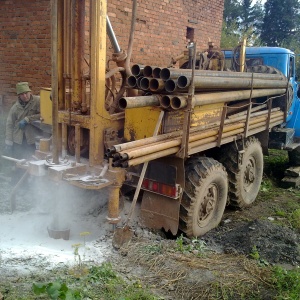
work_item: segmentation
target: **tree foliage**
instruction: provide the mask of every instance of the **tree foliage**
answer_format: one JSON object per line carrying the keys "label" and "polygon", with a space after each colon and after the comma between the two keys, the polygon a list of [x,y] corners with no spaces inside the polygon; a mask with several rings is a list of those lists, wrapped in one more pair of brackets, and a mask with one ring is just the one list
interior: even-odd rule
{"label": "tree foliage", "polygon": [[[224,12],[223,17],[224,21],[222,35],[222,44],[227,43],[228,40],[230,43],[238,37],[239,41],[243,37],[247,37],[248,41],[252,44],[258,44],[259,40],[258,35],[260,28],[263,16],[263,7],[260,0],[256,4],[254,0],[225,0],[224,5]],[[234,29],[234,31],[230,30]]]}
{"label": "tree foliage", "polygon": [[[266,0],[264,6],[260,0],[256,1],[252,0],[224,0],[224,6],[223,25],[222,29],[221,44],[221,48],[232,48],[238,45],[242,38],[246,36],[248,45],[255,45],[278,46],[287,48],[300,55],[300,0]],[[300,79],[300,56],[296,56],[296,62],[298,78]]]}
{"label": "tree foliage", "polygon": [[288,43],[296,36],[299,31],[300,25],[300,2],[297,0],[267,0],[264,7],[265,11],[261,29],[261,39],[264,44],[270,46],[281,46],[286,43]]}

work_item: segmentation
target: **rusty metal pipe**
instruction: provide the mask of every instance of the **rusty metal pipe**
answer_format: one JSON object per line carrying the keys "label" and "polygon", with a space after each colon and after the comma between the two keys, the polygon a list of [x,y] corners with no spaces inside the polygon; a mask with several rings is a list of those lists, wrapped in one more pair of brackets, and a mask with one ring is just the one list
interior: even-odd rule
{"label": "rusty metal pipe", "polygon": [[105,76],[106,80],[107,79],[111,77],[117,73],[120,72],[125,71],[125,68],[123,67],[116,67],[106,73]]}
{"label": "rusty metal pipe", "polygon": [[[219,103],[233,101],[238,101],[248,99],[251,97],[254,98],[272,96],[281,95],[285,94],[286,90],[284,89],[260,89],[251,91],[252,90],[244,90],[230,91],[207,93],[201,93],[195,94],[194,99],[194,104],[197,106],[202,105]],[[173,109],[179,109],[185,107],[187,104],[187,96],[175,96],[170,99],[170,104]]]}
{"label": "rusty metal pipe", "polygon": [[170,105],[172,109],[177,110],[183,108],[187,106],[187,96],[175,96],[170,99]]}
{"label": "rusty metal pipe", "polygon": [[152,106],[159,106],[160,104],[160,96],[158,95],[150,95],[148,96],[127,97],[124,97],[120,99],[118,104],[121,109],[125,109],[141,107]]}
{"label": "rusty metal pipe", "polygon": [[149,90],[151,77],[143,77],[140,82],[140,88],[144,90]]}
{"label": "rusty metal pipe", "polygon": [[[191,146],[189,149],[189,155],[190,155],[201,152],[214,147],[218,146],[218,142],[216,139],[216,141],[195,147],[192,148]],[[236,136],[234,135],[226,138],[222,138],[221,143],[222,145],[228,143],[232,142],[235,140]],[[251,130],[248,132],[250,136],[251,135],[255,134],[261,131],[256,128]],[[269,127],[271,128],[281,123],[281,119],[280,121],[272,122]]]}
{"label": "rusty metal pipe", "polygon": [[[153,144],[135,149],[130,150],[125,153],[120,153],[121,157],[121,160],[133,159],[138,157],[147,155],[180,145],[181,143],[181,138],[179,138],[170,140],[166,140],[159,143]],[[195,134],[191,134],[189,138],[189,143],[204,139],[210,137],[217,136],[219,132],[219,128],[215,128],[217,129],[210,130],[203,132]],[[228,132],[239,129],[243,129],[245,126],[245,121],[236,124],[226,125],[223,130],[224,137]],[[261,116],[263,117],[258,117],[249,121],[250,127],[258,123],[261,124],[265,124],[265,120],[267,119],[267,116]],[[272,115],[270,119],[278,118],[282,118],[283,114],[282,112],[277,112]]]}
{"label": "rusty metal pipe", "polygon": [[[179,145],[178,147],[174,147],[164,150],[143,156],[139,157],[123,162],[119,165],[123,168],[127,168],[131,166],[139,165],[139,164],[153,160],[170,155],[175,154],[180,150],[180,149]],[[199,143],[197,143],[198,141],[194,143],[189,143],[189,148],[191,149],[196,147],[205,145],[205,146],[209,145],[209,147],[204,147],[207,148],[202,150],[205,150],[213,147],[209,144],[217,140],[217,136],[213,136],[199,141]],[[237,129],[230,132],[232,133],[228,133],[228,140],[231,141],[230,137],[234,137],[237,134],[244,132],[244,128],[240,128],[242,129]],[[283,118],[281,118],[274,122],[269,124],[273,126],[282,119]],[[257,125],[256,125],[249,129],[254,130],[255,130]],[[191,153],[191,151],[189,151],[189,156]],[[263,126],[264,122],[262,122]],[[221,143],[224,144],[225,142]]]}
{"label": "rusty metal pipe", "polygon": [[177,86],[181,89],[187,88],[190,84],[191,83],[191,79],[186,76],[179,76],[177,79]]}
{"label": "rusty metal pipe", "polygon": [[165,90],[170,93],[172,93],[176,91],[177,89],[177,80],[172,79],[168,79],[165,83]]}
{"label": "rusty metal pipe", "polygon": [[[258,73],[242,72],[220,71],[198,70],[195,70],[195,76],[198,77],[206,76],[207,77],[214,77],[237,78],[252,78],[252,74],[253,74],[253,78],[258,79],[281,80],[286,80],[286,77],[282,74],[274,74]],[[193,70],[189,69],[167,68],[163,68],[160,74],[160,78],[164,80],[173,79],[183,75],[187,76],[191,76]]]}
{"label": "rusty metal pipe", "polygon": [[[121,144],[115,145],[109,148],[108,150],[108,154],[110,155],[114,155],[118,154],[115,152],[121,152],[126,150],[144,146],[145,144],[148,145],[159,142],[164,141],[168,139],[172,139],[182,135],[182,130],[174,132],[162,134],[158,136],[154,137],[150,137],[145,139],[142,139]],[[202,125],[192,128],[191,129],[190,133],[196,132],[202,130],[206,130],[214,127],[219,126],[220,122],[216,122],[206,125]],[[245,116],[240,116],[230,119],[226,119],[224,123],[227,124],[245,120]],[[268,114],[268,110],[263,111],[259,112],[252,114],[251,113],[251,118],[253,118],[259,116]],[[275,108],[271,110],[272,113],[280,111],[279,110],[279,108]]]}
{"label": "rusty metal pipe", "polygon": [[127,56],[125,61],[125,65],[126,75],[128,76],[132,75],[130,67],[130,62],[132,54],[133,48],[134,37],[135,31],[136,22],[137,10],[137,0],[132,0],[132,10],[131,25],[129,38],[127,50]]}
{"label": "rusty metal pipe", "polygon": [[164,89],[164,85],[165,87],[164,81],[161,79],[153,78],[150,80],[149,87],[150,91],[156,92],[163,91]]}
{"label": "rusty metal pipe", "polygon": [[176,153],[179,149],[179,147],[175,147],[147,155],[130,160],[121,163],[121,167],[126,168],[132,166],[139,165],[139,164],[153,160],[166,156]]}
{"label": "rusty metal pipe", "polygon": [[[195,105],[201,105],[217,103],[233,101],[249,99],[251,95],[253,99],[254,98],[270,96],[282,95],[286,93],[286,89],[281,89],[277,88],[279,89],[267,89],[253,90],[251,94],[251,90],[246,90],[227,92],[219,92],[211,93],[195,94]],[[220,97],[222,97],[222,101],[219,101]]]}
{"label": "rusty metal pipe", "polygon": [[135,88],[137,85],[137,77],[132,75],[128,77],[127,80],[127,85],[131,88]]}
{"label": "rusty metal pipe", "polygon": [[160,76],[161,68],[159,67],[154,67],[152,73],[153,78],[158,78],[159,80]]}
{"label": "rusty metal pipe", "polygon": [[81,104],[82,100],[81,95],[82,97],[82,86],[81,73],[84,54],[84,49],[85,27],[85,0],[80,1],[72,1],[72,9],[73,31],[72,33],[74,37],[72,47],[72,79],[71,77],[72,85],[72,104],[74,109],[76,110],[80,109]]}
{"label": "rusty metal pipe", "polygon": [[144,65],[136,64],[132,66],[131,69],[132,75],[137,76],[143,76]]}
{"label": "rusty metal pipe", "polygon": [[[287,80],[268,80],[262,79],[240,78],[236,78],[214,77],[203,77],[195,76],[194,81],[195,89],[198,90],[203,89],[201,90],[210,89],[245,89],[250,88],[259,89],[286,88]],[[189,80],[189,77],[183,75],[179,77],[185,82]],[[166,82],[172,81],[171,79]],[[166,84],[166,91],[167,89],[167,83]],[[184,90],[183,88],[179,90]]]}
{"label": "rusty metal pipe", "polygon": [[144,77],[152,77],[153,69],[153,67],[149,65],[148,65],[144,67],[143,74]]}
{"label": "rusty metal pipe", "polygon": [[171,97],[170,99],[171,96],[167,95],[163,95],[160,99],[160,103],[161,107],[166,108],[164,109],[168,109],[170,106],[170,101]]}
{"label": "rusty metal pipe", "polygon": [[[218,136],[216,135],[209,138],[196,140],[189,144],[189,147],[192,148],[217,140]],[[239,126],[239,125],[234,129],[230,131],[224,132],[223,131],[222,138],[224,138],[236,135],[244,132],[245,129],[244,126]],[[249,130],[252,130],[259,127],[263,127],[266,123],[265,120],[261,121],[260,119],[260,122],[254,122],[249,125]],[[283,119],[283,113],[282,115],[275,118],[271,117],[272,123],[274,119],[274,123],[280,119]]]}
{"label": "rusty metal pipe", "polygon": [[[177,153],[181,147],[177,146],[179,147],[174,147],[164,150],[143,156],[132,159],[121,163],[121,167],[126,168],[132,166],[134,166],[145,162],[163,157]],[[189,148],[191,148],[204,145],[209,143],[214,142],[217,140],[217,136],[212,136],[193,143],[189,143]],[[230,137],[234,137],[235,135],[243,132],[245,128],[239,128],[241,129],[237,129],[230,131],[232,132],[228,132],[224,138]],[[255,124],[257,125],[250,126],[250,130],[254,130],[258,127],[262,126],[266,123],[264,122],[259,123],[261,124]],[[270,124],[275,124],[279,121],[283,119],[281,117]]]}

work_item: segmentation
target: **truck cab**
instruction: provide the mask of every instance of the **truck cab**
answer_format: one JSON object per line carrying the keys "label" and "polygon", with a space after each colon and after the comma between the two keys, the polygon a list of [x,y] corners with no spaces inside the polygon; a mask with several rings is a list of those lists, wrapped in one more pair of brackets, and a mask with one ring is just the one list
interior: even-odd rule
{"label": "truck cab", "polygon": [[[288,128],[294,129],[294,140],[299,141],[300,139],[300,121],[299,106],[300,102],[299,95],[299,86],[297,81],[295,63],[295,53],[288,49],[277,47],[246,47],[245,60],[246,64],[245,68],[247,71],[258,72],[268,72],[267,69],[260,68],[263,66],[267,66],[272,67],[270,72],[274,72],[274,68],[284,74],[289,80],[288,96],[289,98],[287,102],[287,111],[285,127]],[[225,60],[225,67],[234,71],[237,65],[237,60],[239,56],[239,52],[228,50],[224,50]]]}

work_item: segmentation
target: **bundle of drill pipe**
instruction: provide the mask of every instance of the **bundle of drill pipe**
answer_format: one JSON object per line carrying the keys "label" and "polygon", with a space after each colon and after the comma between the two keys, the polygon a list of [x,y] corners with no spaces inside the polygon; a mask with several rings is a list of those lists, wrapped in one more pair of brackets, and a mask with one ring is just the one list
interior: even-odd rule
{"label": "bundle of drill pipe", "polygon": [[[245,100],[246,99],[280,95],[286,93],[287,83],[287,78],[282,74],[249,73],[245,72],[211,71],[203,70],[195,70],[194,79],[195,94],[193,102],[195,106],[216,103]],[[128,87],[138,89],[151,94],[151,95],[132,97],[124,97],[119,100],[119,108],[125,109],[148,106],[161,106],[162,108],[175,110],[184,108],[187,104],[187,92],[191,82],[192,71],[188,69],[162,68],[150,66],[133,65],[132,70],[132,74],[127,81]]]}
{"label": "bundle of drill pipe", "polygon": [[[113,166],[125,168],[170,155],[175,154],[179,151],[182,140],[182,131],[177,131],[172,133],[162,134],[158,136],[151,137],[122,144],[116,145],[108,149],[106,155],[113,158]],[[210,124],[191,128],[189,137],[188,152],[189,155],[217,146],[220,127],[220,123],[217,122]],[[281,124],[283,122],[284,116],[283,112],[278,107],[271,110],[269,122],[267,122],[268,118],[268,110],[257,112],[251,115],[249,122],[248,133],[250,135],[260,132],[262,127],[266,126],[271,127]],[[224,144],[233,141],[237,135],[245,132],[246,115],[238,116],[238,117],[225,120],[221,138],[221,144]]]}
{"label": "bundle of drill pipe", "polygon": [[[198,106],[217,103],[224,103],[264,97],[285,95],[288,83],[287,78],[281,74],[244,73],[238,72],[216,71],[195,70],[194,79],[195,92],[193,100],[193,106]],[[119,108],[126,109],[148,106],[159,106],[163,109],[174,110],[182,109],[187,106],[188,96],[187,92],[191,81],[192,71],[186,69],[164,68],[149,66],[133,65],[132,73],[127,82],[129,87],[143,90],[147,95],[134,97],[124,97],[119,100]],[[188,147],[188,156],[196,153],[234,141],[238,134],[252,135],[280,124],[284,121],[284,113],[278,108],[266,109],[266,105],[262,104],[251,110],[249,120],[247,110],[225,119],[221,131],[219,122],[211,123],[190,128]],[[175,155],[181,148],[183,130],[173,132],[117,145],[107,149],[106,156],[112,158],[114,167],[121,167],[125,168],[170,155]]]}

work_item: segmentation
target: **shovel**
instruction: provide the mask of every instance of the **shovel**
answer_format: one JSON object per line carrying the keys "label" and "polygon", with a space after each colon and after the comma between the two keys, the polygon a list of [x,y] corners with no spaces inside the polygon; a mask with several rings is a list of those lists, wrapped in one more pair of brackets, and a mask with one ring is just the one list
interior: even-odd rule
{"label": "shovel", "polygon": [[[119,249],[125,244],[126,244],[132,239],[134,232],[131,228],[130,229],[129,223],[132,217],[136,204],[139,194],[144,177],[148,166],[148,162],[145,162],[142,169],[138,182],[131,205],[124,227],[120,228],[116,228],[113,237],[112,244],[114,248]],[[157,135],[164,115],[164,111],[161,111],[154,132],[153,136]]]}

